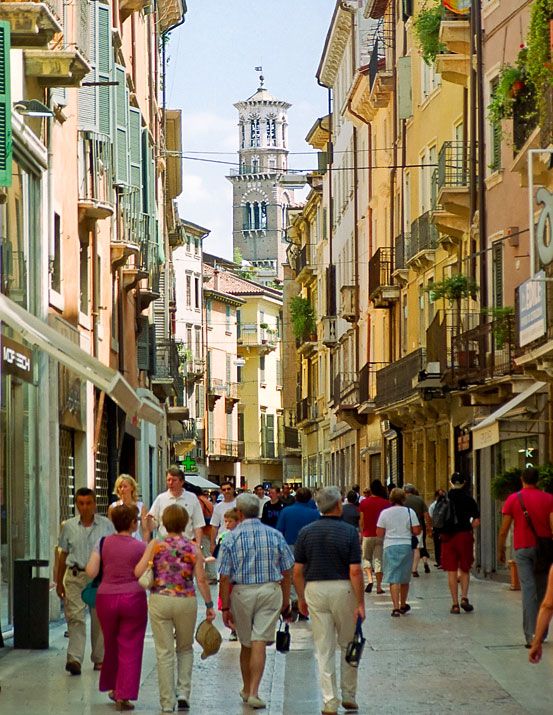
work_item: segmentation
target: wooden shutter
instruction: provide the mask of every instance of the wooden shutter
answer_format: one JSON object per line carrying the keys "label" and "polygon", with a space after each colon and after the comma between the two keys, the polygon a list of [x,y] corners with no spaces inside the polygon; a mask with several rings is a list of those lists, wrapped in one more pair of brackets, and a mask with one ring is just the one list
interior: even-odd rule
{"label": "wooden shutter", "polygon": [[[107,83],[111,80],[112,74],[112,54],[110,9],[109,5],[98,5],[98,72],[97,74],[99,83]],[[112,95],[111,88],[108,84],[99,85],[97,98],[98,106],[98,128],[101,133],[110,136],[112,135],[111,99]]]}
{"label": "wooden shutter", "polygon": [[140,110],[130,106],[129,113],[129,145],[130,167],[130,185],[138,190],[138,205],[137,210],[142,211],[142,153],[141,142],[142,120]]}
{"label": "wooden shutter", "polygon": [[12,185],[12,142],[11,119],[10,76],[10,26],[8,22],[2,21],[0,24],[0,186],[7,187]]}
{"label": "wooden shutter", "polygon": [[156,334],[158,340],[167,340],[168,338],[167,312],[165,308],[166,272],[165,268],[161,268],[159,276],[159,291],[160,297],[153,302],[153,306],[154,322],[156,326]]}
{"label": "wooden shutter", "polygon": [[149,337],[150,359],[149,372],[153,375],[157,373],[157,335],[156,328],[155,324],[149,324]]}
{"label": "wooden shutter", "polygon": [[[79,129],[87,131],[97,131],[98,127],[98,86],[85,86],[78,89],[78,123]],[[98,82],[97,65],[98,17],[98,2],[90,3],[88,14],[88,26],[86,35],[83,34],[83,43],[85,35],[87,44],[84,50],[91,68],[89,72],[84,78],[84,82]]]}
{"label": "wooden shutter", "polygon": [[493,295],[494,307],[500,308],[503,307],[503,245],[502,241],[497,241],[493,243],[492,252],[493,289]]}
{"label": "wooden shutter", "polygon": [[269,458],[274,458],[275,454],[275,446],[274,441],[275,437],[275,433],[274,414],[266,414],[266,449],[267,451],[266,456]]}
{"label": "wooden shutter", "polygon": [[114,94],[115,96],[115,154],[116,158],[115,165],[115,183],[120,185],[129,183],[129,153],[128,142],[129,104],[128,91],[126,83],[126,72],[124,67],[119,65],[115,65],[115,80],[117,83]]}
{"label": "wooden shutter", "polygon": [[148,370],[150,365],[150,353],[149,340],[150,336],[149,325],[149,321],[147,316],[139,315],[137,318],[138,325],[137,344],[137,364],[139,370]]}

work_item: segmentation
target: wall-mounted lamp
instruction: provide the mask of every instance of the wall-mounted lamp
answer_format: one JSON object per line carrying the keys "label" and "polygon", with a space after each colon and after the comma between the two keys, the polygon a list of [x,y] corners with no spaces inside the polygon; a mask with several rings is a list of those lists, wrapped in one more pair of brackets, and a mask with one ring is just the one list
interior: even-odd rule
{"label": "wall-mounted lamp", "polygon": [[23,116],[26,116],[40,118],[50,118],[54,117],[54,112],[41,102],[34,99],[32,100],[19,100],[13,104],[13,109]]}

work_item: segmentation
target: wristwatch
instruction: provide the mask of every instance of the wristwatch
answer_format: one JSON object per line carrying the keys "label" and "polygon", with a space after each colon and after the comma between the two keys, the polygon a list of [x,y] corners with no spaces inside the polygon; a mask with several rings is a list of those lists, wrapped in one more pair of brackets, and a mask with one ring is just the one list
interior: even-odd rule
{"label": "wristwatch", "polygon": [[214,604],[213,601],[204,602],[207,609],[209,609],[213,608]]}

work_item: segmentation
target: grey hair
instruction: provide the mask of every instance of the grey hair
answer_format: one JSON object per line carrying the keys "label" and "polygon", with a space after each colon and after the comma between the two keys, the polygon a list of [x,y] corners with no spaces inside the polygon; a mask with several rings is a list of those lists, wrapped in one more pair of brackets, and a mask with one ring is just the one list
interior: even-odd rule
{"label": "grey hair", "polygon": [[259,508],[260,500],[256,495],[248,493],[243,493],[238,496],[236,500],[236,509],[240,511],[244,516],[246,518],[255,518],[259,516]]}
{"label": "grey hair", "polygon": [[317,493],[315,499],[318,508],[321,513],[325,514],[332,510],[338,503],[341,503],[342,498],[341,493],[339,488],[335,486],[322,487]]}
{"label": "grey hair", "polygon": [[404,484],[403,488],[404,492],[413,494],[416,492],[416,488],[413,484],[409,483],[405,484]]}

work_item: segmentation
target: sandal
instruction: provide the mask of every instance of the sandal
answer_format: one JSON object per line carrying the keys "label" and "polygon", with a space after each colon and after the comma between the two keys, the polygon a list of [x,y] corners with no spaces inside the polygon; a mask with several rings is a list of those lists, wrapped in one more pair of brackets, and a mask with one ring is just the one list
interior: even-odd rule
{"label": "sandal", "polygon": [[393,609],[391,613],[391,617],[399,617],[401,616],[401,612],[400,609]]}
{"label": "sandal", "polygon": [[457,604],[453,604],[450,610],[450,614],[460,614],[460,606]]}
{"label": "sandal", "polygon": [[474,610],[474,606],[469,602],[468,598],[464,597],[461,600],[460,607],[466,612],[471,612]]}
{"label": "sandal", "polygon": [[409,611],[411,610],[411,606],[408,604],[403,605],[405,606],[401,606],[399,610],[402,615],[404,615]]}

